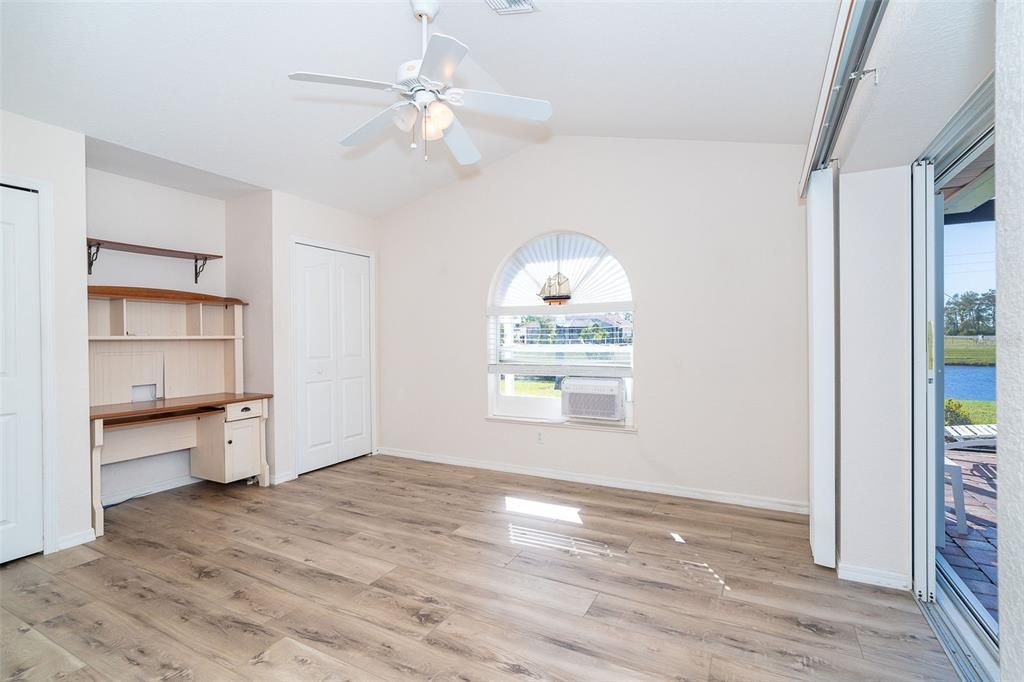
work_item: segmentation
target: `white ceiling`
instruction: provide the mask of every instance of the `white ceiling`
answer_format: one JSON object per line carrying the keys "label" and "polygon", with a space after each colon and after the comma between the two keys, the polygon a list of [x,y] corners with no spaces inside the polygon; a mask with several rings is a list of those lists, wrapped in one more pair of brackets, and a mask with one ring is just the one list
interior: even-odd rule
{"label": "white ceiling", "polygon": [[552,134],[806,143],[839,0],[784,2],[565,2],[538,0],[539,13],[498,17],[480,0],[444,3],[433,29],[456,36],[470,47],[470,57],[457,74],[456,85],[551,99],[555,113],[548,125],[516,124],[482,115],[460,114],[484,155],[482,167],[460,169],[439,144],[427,164],[416,159],[403,135],[388,132],[362,149],[346,150],[335,142],[392,101],[394,94],[288,81],[286,74],[300,69],[389,80],[400,62],[418,56],[419,30],[407,2],[283,3],[2,3],[2,104],[5,109],[84,133],[89,136],[257,186],[272,188],[374,216],[468,173],[487,172],[485,165]]}
{"label": "white ceiling", "polygon": [[836,155],[844,173],[909,164],[921,156],[947,123],[994,69],[995,23],[995,3],[990,0],[949,0],[942,2],[889,2],[865,66],[878,69],[879,83],[875,85],[870,77],[863,79],[858,86],[838,141]]}
{"label": "white ceiling", "polygon": [[218,199],[226,200],[264,189],[230,178],[218,175],[87,136],[85,141],[86,165],[91,168]]}

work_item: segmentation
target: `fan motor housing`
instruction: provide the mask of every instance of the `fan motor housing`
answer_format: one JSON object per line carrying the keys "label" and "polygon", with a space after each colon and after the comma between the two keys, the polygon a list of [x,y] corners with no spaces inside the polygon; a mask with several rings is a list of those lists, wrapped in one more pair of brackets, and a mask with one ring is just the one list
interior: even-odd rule
{"label": "fan motor housing", "polygon": [[395,83],[404,87],[409,88],[418,83],[417,78],[422,60],[417,59],[404,62],[399,66],[396,74]]}

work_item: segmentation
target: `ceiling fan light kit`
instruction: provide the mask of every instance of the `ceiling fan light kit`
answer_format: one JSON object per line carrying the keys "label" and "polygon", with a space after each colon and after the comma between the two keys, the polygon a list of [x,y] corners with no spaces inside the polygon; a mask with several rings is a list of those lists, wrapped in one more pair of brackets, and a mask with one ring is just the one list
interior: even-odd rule
{"label": "ceiling fan light kit", "polygon": [[548,120],[553,112],[549,101],[452,87],[452,80],[457,68],[468,52],[468,48],[455,38],[441,34],[429,35],[428,25],[439,13],[440,3],[436,0],[411,0],[412,9],[422,28],[421,59],[406,61],[399,66],[394,83],[318,73],[298,72],[288,75],[292,80],[358,87],[395,92],[402,99],[378,114],[341,140],[343,146],[361,145],[391,125],[406,133],[414,133],[410,148],[416,148],[423,142],[425,160],[427,159],[425,142],[443,139],[456,161],[463,166],[480,161],[480,153],[454,113],[459,108],[498,116],[541,122]]}

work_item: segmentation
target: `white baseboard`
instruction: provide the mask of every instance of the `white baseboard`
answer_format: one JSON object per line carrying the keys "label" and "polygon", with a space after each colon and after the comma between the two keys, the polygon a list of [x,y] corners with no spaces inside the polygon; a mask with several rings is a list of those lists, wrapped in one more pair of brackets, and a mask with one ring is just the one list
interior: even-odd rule
{"label": "white baseboard", "polygon": [[202,480],[188,475],[156,482],[133,488],[102,495],[101,502],[103,506],[107,506],[120,503],[130,499],[168,490],[198,482]]}
{"label": "white baseboard", "polygon": [[845,564],[840,560],[837,570],[837,574],[840,579],[900,590],[911,590],[911,577],[905,574]]}
{"label": "white baseboard", "polygon": [[809,513],[807,503],[788,500],[671,485],[569,472],[558,470],[504,463],[484,462],[478,460],[395,448],[382,447],[376,453],[424,461],[542,477],[559,480],[670,495],[680,497],[732,504],[756,508],[805,514]]}
{"label": "white baseboard", "polygon": [[271,476],[271,484],[276,485],[296,479],[297,475],[293,471],[284,472],[276,473]]}
{"label": "white baseboard", "polygon": [[58,551],[66,549],[89,542],[96,540],[95,531],[91,528],[86,530],[75,533],[58,538],[54,551]]}

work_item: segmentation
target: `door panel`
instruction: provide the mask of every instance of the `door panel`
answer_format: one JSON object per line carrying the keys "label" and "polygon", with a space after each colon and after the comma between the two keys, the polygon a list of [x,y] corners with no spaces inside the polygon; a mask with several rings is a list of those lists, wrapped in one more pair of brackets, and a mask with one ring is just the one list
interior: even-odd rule
{"label": "door panel", "polygon": [[837,292],[836,251],[836,233],[838,226],[838,166],[811,172],[807,193],[807,222],[809,322],[809,396],[810,413],[809,504],[810,543],[813,559],[819,565],[835,568],[837,555],[837,471],[836,421],[837,409],[836,296]]}
{"label": "door panel", "polygon": [[297,472],[301,473],[332,464],[340,460],[340,443],[335,437],[333,387],[339,372],[336,353],[338,297],[333,252],[304,246],[296,246],[295,258],[296,304],[293,309],[295,329],[299,337],[296,341],[296,377],[299,383],[296,395],[295,441],[297,449]]}
{"label": "door panel", "polygon": [[295,438],[297,453],[297,473],[303,473],[370,452],[370,419],[369,258],[300,244],[295,246],[294,303],[296,397]]}
{"label": "door panel", "polygon": [[935,401],[941,397],[941,390],[936,394],[935,377],[935,340],[942,332],[941,321],[934,320],[935,274],[935,199],[934,168],[930,162],[920,162],[912,166],[913,330],[913,538],[913,581],[915,594],[921,601],[932,602],[935,598],[935,548],[937,505],[936,490],[941,471],[942,441],[936,442],[934,436],[935,420],[942,418],[942,406]]}
{"label": "door panel", "polygon": [[330,262],[314,262],[307,267],[304,274],[304,284],[305,310],[310,311],[321,311],[327,314],[306,315],[306,350],[307,358],[317,360],[329,360],[333,357],[334,342],[333,335],[333,292],[331,266]]}
{"label": "door panel", "polygon": [[341,425],[343,458],[347,459],[369,453],[371,449],[370,428],[370,416],[369,291],[369,258],[345,253],[336,253],[342,285],[341,334],[341,384],[342,388]]}
{"label": "door panel", "polygon": [[363,436],[365,432],[365,426],[363,416],[364,397],[365,393],[363,377],[351,377],[343,379],[342,385],[343,389],[342,407],[344,412],[343,417],[343,438],[347,441]]}
{"label": "door panel", "polygon": [[0,335],[0,562],[40,551],[43,546],[43,523],[40,325],[38,218],[38,197],[34,192],[0,187]]}
{"label": "door panel", "polygon": [[330,380],[325,380],[307,384],[307,438],[306,443],[309,448],[320,447],[334,443],[334,419],[335,407],[333,395],[334,391],[334,382]]}

